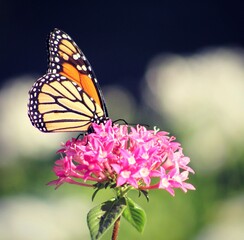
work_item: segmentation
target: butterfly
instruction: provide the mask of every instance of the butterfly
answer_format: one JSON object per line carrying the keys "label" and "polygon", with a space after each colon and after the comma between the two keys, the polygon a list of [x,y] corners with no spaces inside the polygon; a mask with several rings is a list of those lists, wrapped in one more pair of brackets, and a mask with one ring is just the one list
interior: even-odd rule
{"label": "butterfly", "polygon": [[91,123],[95,123],[99,124],[108,121],[108,114],[104,98],[100,87],[90,64],[83,53],[69,35],[59,29],[55,28],[50,34],[48,40],[48,45],[49,57],[47,73],[36,81],[29,92],[28,115],[33,126],[44,132],[71,132],[75,131],[88,132],[92,131]]}

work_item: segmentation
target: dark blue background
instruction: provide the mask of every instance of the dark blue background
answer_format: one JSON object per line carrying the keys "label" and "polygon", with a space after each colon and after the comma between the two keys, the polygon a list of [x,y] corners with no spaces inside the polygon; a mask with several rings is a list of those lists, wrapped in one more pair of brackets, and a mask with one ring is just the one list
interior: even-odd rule
{"label": "dark blue background", "polygon": [[33,1],[7,1],[1,3],[0,25],[1,29],[0,59],[1,73],[1,84],[8,78],[28,73],[33,73],[41,75],[46,71],[47,60],[46,51],[46,38],[50,30],[57,27],[68,33],[77,43],[90,61],[99,80],[102,85],[116,83],[127,86],[132,92],[136,93],[137,84],[141,79],[150,60],[159,53],[175,53],[186,54],[193,53],[205,47],[226,46],[243,47],[244,43],[243,18],[243,3],[235,1],[162,1],[158,2],[148,1],[133,1],[129,3],[125,1],[66,1],[37,2]]}

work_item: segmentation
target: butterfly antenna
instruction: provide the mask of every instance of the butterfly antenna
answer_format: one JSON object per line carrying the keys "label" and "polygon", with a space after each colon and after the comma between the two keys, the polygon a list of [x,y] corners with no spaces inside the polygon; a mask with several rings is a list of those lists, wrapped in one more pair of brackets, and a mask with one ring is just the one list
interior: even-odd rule
{"label": "butterfly antenna", "polygon": [[124,123],[126,125],[128,125],[127,121],[124,119],[118,119],[112,122],[114,124],[120,121]]}
{"label": "butterfly antenna", "polygon": [[[135,123],[129,123],[124,119],[118,119],[114,121],[113,120],[113,124],[114,124],[120,121],[124,123],[123,124],[130,126],[134,126],[138,125]],[[151,127],[147,124],[138,124],[140,125],[146,127]]]}

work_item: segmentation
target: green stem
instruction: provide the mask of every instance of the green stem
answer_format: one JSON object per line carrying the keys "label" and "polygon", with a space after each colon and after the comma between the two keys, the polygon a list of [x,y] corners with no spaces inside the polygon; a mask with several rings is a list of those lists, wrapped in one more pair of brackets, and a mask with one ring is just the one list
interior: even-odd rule
{"label": "green stem", "polygon": [[127,187],[129,186],[122,188],[116,188],[114,189],[118,198],[121,198],[126,196],[128,192],[133,188],[131,186]]}
{"label": "green stem", "polygon": [[113,232],[112,236],[112,240],[117,240],[118,238],[119,229],[120,225],[120,217],[119,217],[114,224]]}

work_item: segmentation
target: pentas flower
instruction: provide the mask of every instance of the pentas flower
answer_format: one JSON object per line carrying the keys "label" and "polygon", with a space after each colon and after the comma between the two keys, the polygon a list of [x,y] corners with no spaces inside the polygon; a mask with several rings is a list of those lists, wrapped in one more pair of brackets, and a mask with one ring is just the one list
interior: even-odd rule
{"label": "pentas flower", "polygon": [[67,183],[90,187],[96,186],[96,184],[107,184],[115,188],[124,187],[134,188],[142,191],[153,189],[164,189],[174,196],[174,189],[179,188],[186,192],[189,190],[195,190],[194,186],[187,182],[189,173],[195,173],[188,165],[190,159],[184,155],[180,143],[176,142],[174,137],[170,137],[167,132],[156,130],[147,130],[146,127],[138,125],[135,127],[124,125],[113,124],[110,120],[103,124],[98,125],[94,123],[92,125],[94,132],[84,136],[82,139],[74,139],[68,140],[58,152],[62,154],[62,158],[56,161],[56,165],[53,170],[59,178],[49,183],[49,185],[56,185],[57,187],[66,182]]}

